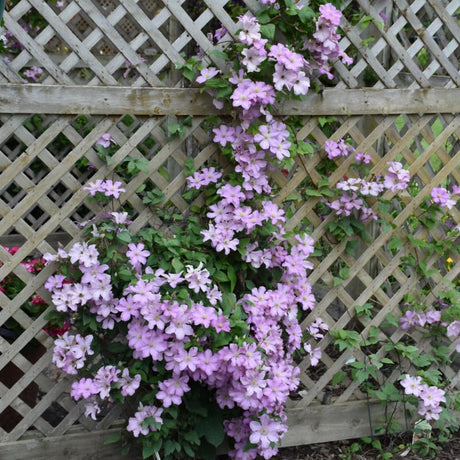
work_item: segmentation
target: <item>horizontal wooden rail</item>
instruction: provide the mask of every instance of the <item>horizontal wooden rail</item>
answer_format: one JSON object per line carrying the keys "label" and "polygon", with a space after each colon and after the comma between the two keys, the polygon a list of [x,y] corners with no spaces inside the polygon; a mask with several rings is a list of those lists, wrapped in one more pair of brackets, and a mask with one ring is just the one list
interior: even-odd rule
{"label": "horizontal wooden rail", "polygon": [[[282,447],[310,444],[369,436],[371,432],[369,420],[369,412],[374,427],[377,426],[384,414],[384,410],[378,401],[371,401],[369,407],[365,401],[355,401],[340,404],[312,406],[288,411],[288,423],[290,427],[282,443]],[[57,447],[61,456],[77,460],[96,458],[100,460],[123,460],[127,458],[121,455],[119,444],[104,445],[105,438],[109,435],[119,432],[119,428],[108,430],[97,430],[91,433],[73,433],[55,437],[35,438],[0,444],[0,458],[19,460],[43,460],[54,459]],[[404,430],[404,417],[401,404],[395,414],[395,420],[399,421]],[[140,460],[141,456],[136,450],[131,452],[129,458]]]}
{"label": "horizontal wooden rail", "polygon": [[[75,86],[28,84],[0,84],[0,113],[23,114],[69,114],[120,115],[124,114],[141,115],[190,115],[203,116],[226,112],[218,111],[214,106],[209,96],[201,93],[198,88],[168,88],[101,86]],[[429,89],[328,89],[319,94],[310,94],[300,101],[291,101],[278,105],[277,112],[281,115],[295,114],[316,116],[331,115],[350,115],[385,114],[390,115],[422,113],[460,113],[460,88],[431,88]],[[231,109],[229,105],[226,110],[231,115]]]}

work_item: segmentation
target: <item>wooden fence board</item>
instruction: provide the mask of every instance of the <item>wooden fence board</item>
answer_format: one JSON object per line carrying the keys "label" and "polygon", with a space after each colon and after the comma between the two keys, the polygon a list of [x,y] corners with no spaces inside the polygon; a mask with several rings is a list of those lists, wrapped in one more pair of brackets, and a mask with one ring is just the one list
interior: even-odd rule
{"label": "wooden fence board", "polygon": [[[8,84],[4,85],[0,84],[0,113],[18,113],[59,114],[63,115],[76,114],[113,115],[131,114],[142,115],[184,115],[200,116],[222,114],[213,105],[210,97],[200,93],[200,89],[162,88],[154,88],[67,86],[30,84],[26,85]],[[313,116],[382,114],[391,115],[407,114],[456,113],[460,112],[460,89],[431,88],[427,89],[370,89],[348,90],[326,89],[320,94],[312,94],[302,101],[291,101],[279,105],[275,111],[280,115],[309,115]],[[67,104],[61,104],[64,99]]]}

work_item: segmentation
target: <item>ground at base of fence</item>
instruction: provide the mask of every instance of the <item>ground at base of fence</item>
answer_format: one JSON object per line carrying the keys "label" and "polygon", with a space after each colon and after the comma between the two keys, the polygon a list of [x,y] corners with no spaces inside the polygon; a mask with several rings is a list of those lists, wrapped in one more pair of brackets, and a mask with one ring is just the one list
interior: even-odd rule
{"label": "ground at base of fence", "polygon": [[[360,443],[359,439],[307,445],[294,447],[282,448],[276,458],[278,460],[332,460],[336,459],[345,460],[377,460],[381,458],[379,451],[361,443],[362,449],[358,452],[350,453],[350,448],[353,443]],[[397,446],[401,444],[407,444],[410,440],[409,435],[402,435],[397,437],[387,438],[379,437],[385,452],[394,452],[393,460],[420,460],[428,458],[420,456],[411,451],[407,452],[407,447],[398,451]],[[443,449],[438,451],[433,458],[437,460],[460,460],[460,433],[457,433],[458,436],[439,446]]]}

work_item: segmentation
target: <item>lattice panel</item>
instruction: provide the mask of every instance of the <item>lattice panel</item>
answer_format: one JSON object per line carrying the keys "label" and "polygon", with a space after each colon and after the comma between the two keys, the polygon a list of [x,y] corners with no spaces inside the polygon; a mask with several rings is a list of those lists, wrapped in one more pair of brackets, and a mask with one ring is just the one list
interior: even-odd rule
{"label": "lattice panel", "polygon": [[[2,440],[16,440],[31,428],[46,436],[64,434],[75,422],[90,430],[107,427],[118,417],[120,408],[113,408],[97,423],[82,417],[83,407],[67,398],[68,384],[49,367],[52,340],[46,332],[45,312],[34,315],[23,306],[36,292],[48,302],[50,298],[42,287],[50,273],[49,268],[37,273],[29,273],[20,262],[53,250],[48,239],[53,234],[59,235],[59,240],[70,245],[79,238],[80,229],[75,222],[90,218],[100,210],[80,187],[88,181],[106,177],[118,179],[117,166],[128,158],[146,158],[149,162],[149,174],[141,173],[128,181],[122,204],[131,208],[134,214],[133,229],[162,224],[143,203],[137,191],[140,185],[159,188],[177,212],[186,214],[189,206],[182,196],[185,180],[183,169],[186,158],[193,157],[197,168],[218,161],[217,148],[206,135],[210,128],[201,117],[194,117],[183,138],[168,139],[167,133],[168,117],[47,117],[5,116],[0,118],[0,161],[2,166],[0,200],[0,235],[22,237],[22,246],[14,256],[0,248],[0,278],[14,277],[25,285],[14,300],[0,292],[0,325],[14,334],[1,339],[0,374],[0,413],[10,414],[11,425],[1,430]],[[389,312],[400,317],[403,295],[418,287],[416,278],[402,268],[401,262],[410,250],[404,247],[392,254],[386,246],[392,235],[400,235],[410,216],[433,187],[442,183],[459,184],[460,180],[458,144],[460,132],[460,117],[426,115],[422,116],[350,117],[337,119],[335,132],[326,134],[317,118],[305,118],[298,139],[310,138],[322,146],[326,138],[349,137],[358,148],[372,155],[372,174],[384,174],[387,161],[397,160],[408,165],[420,189],[414,198],[406,193],[403,208],[396,216],[386,215],[390,230],[374,235],[373,243],[363,243],[357,252],[348,252],[345,240],[328,249],[327,223],[333,218],[322,215],[319,199],[312,197],[296,205],[284,200],[293,194],[302,194],[306,184],[320,181],[319,171],[322,154],[298,159],[287,175],[275,172],[273,177],[279,187],[277,201],[291,207],[292,215],[289,226],[304,225],[313,230],[313,236],[324,251],[323,257],[318,258],[310,278],[318,301],[316,308],[304,321],[304,326],[320,315],[332,329],[353,328],[366,334],[373,325],[378,327]],[[323,354],[319,367],[311,368],[306,361],[301,363],[302,399],[291,403],[296,406],[322,401],[329,392],[331,379],[341,369],[347,371],[351,352],[339,353],[327,334],[320,344]],[[109,132],[120,147],[109,166],[97,156],[94,142],[105,132]],[[357,384],[347,381],[334,395],[334,403],[365,397]],[[445,263],[434,256],[429,261],[429,266],[439,268],[448,280],[455,281],[460,271],[459,259],[448,272]],[[356,316],[354,307],[367,302],[376,305],[376,315],[371,321]],[[350,172],[351,158],[344,160],[330,177],[332,185]],[[442,288],[440,276],[435,274],[427,282],[433,286],[432,294],[424,301],[431,306]],[[331,285],[339,267],[349,267],[350,277],[337,287]],[[405,331],[384,329],[381,334],[396,342],[409,338]],[[416,236],[429,239],[442,237],[442,227],[429,232],[415,229]],[[460,221],[459,211],[453,208],[451,218],[457,225]],[[446,375],[453,380],[458,369],[447,368]],[[386,355],[382,345],[376,352],[381,357]],[[384,376],[391,380],[397,379],[397,374]],[[81,167],[83,157],[90,163]]]}
{"label": "lattice panel", "polygon": [[[121,204],[131,208],[134,215],[133,230],[162,223],[143,203],[138,187],[160,188],[173,211],[186,215],[190,204],[183,199],[185,159],[193,156],[196,168],[219,161],[218,148],[209,139],[210,128],[202,117],[194,117],[183,138],[168,138],[167,125],[174,117],[30,115],[0,115],[0,235],[7,246],[21,245],[14,255],[0,247],[0,279],[14,279],[21,287],[19,294],[12,299],[0,291],[0,441],[20,440],[30,429],[44,437],[66,434],[75,424],[88,431],[107,428],[118,418],[122,407],[108,408],[97,423],[83,417],[83,401],[77,404],[68,397],[69,384],[50,364],[53,340],[46,331],[48,303],[35,312],[26,306],[35,293],[47,302],[51,301],[43,286],[51,272],[50,268],[31,274],[23,262],[53,250],[58,241],[67,246],[80,238],[79,222],[92,218],[100,209],[80,187],[89,181],[104,178],[120,179],[116,167],[129,158],[146,158],[150,174],[141,173],[129,180]],[[407,165],[418,186],[415,196],[406,194],[399,214],[385,216],[389,229],[382,234],[373,233],[372,243],[363,243],[355,252],[347,251],[347,240],[328,246],[331,239],[326,227],[332,218],[323,216],[319,198],[302,196],[306,185],[319,183],[322,154],[296,159],[291,171],[272,173],[279,187],[277,200],[291,209],[290,228],[300,225],[310,228],[323,251],[310,277],[319,304],[304,321],[304,326],[320,315],[332,330],[351,327],[366,335],[372,326],[380,326],[388,312],[400,317],[403,296],[412,289],[419,289],[416,278],[401,264],[410,249],[388,250],[388,243],[393,235],[402,236],[411,214],[434,187],[445,183],[460,184],[459,157],[460,117],[446,114],[337,118],[333,132],[326,132],[316,117],[306,118],[298,139],[310,139],[322,146],[327,139],[350,138],[358,149],[372,155],[372,173],[383,174],[388,160],[397,160]],[[235,18],[230,17],[231,0],[73,0],[58,8],[54,3],[37,0],[19,0],[4,14],[11,50],[7,61],[0,60],[0,83],[26,83],[23,72],[33,66],[41,67],[40,83],[69,85],[180,86],[184,84],[174,66],[201,49],[208,54],[215,48],[208,35],[223,24],[229,32],[223,40],[229,40],[236,32]],[[456,16],[460,0],[428,0],[377,2],[358,0],[345,4],[342,45],[355,61],[349,68],[335,63],[336,80],[331,83],[339,88],[457,87],[460,79],[458,70],[460,31]],[[307,361],[301,363],[302,398],[291,403],[296,407],[326,401],[331,391],[331,379],[340,370],[349,371],[350,352],[339,353],[327,334],[320,343],[323,353],[319,368],[310,368]],[[108,165],[99,158],[95,145],[98,138],[108,131],[120,147]],[[332,403],[364,398],[359,385],[348,380],[332,394]],[[456,259],[448,270],[444,261],[432,256],[427,265],[439,269],[448,281],[458,280],[460,261]],[[418,333],[385,328],[380,333],[394,341],[418,339]],[[424,302],[433,306],[442,287],[441,276],[434,273],[426,282],[434,288]],[[352,159],[344,160],[329,178],[332,185],[349,173]],[[372,321],[355,315],[355,307],[368,302],[376,306]],[[443,238],[442,226],[431,231],[415,228],[416,237],[431,239]],[[349,276],[340,286],[332,286],[339,267],[349,267]],[[446,368],[447,377],[459,387],[458,369]],[[370,25],[364,29],[355,14],[364,12]],[[40,19],[37,28],[27,26],[31,14]],[[452,224],[460,224],[459,211],[451,210]],[[387,355],[382,346],[374,351],[381,357]],[[299,202],[288,200],[294,194],[303,197]],[[397,374],[386,374],[385,378],[395,382]]]}
{"label": "lattice panel", "polygon": [[[383,233],[375,232],[375,226],[367,224],[372,239],[370,243],[363,243],[354,251],[347,251],[347,240],[330,245],[335,239],[327,230],[327,223],[336,217],[322,215],[319,198],[310,197],[297,208],[288,226],[292,227],[303,222],[312,229],[315,240],[322,243],[323,253],[310,277],[318,302],[317,307],[303,322],[304,328],[318,316],[327,322],[331,330],[345,328],[359,331],[365,338],[372,326],[380,326],[389,312],[400,318],[403,296],[412,290],[428,286],[432,288],[430,295],[420,301],[428,307],[434,307],[443,288],[441,275],[435,274],[421,284],[415,275],[403,268],[404,258],[411,254],[418,259],[419,253],[409,245],[404,245],[397,251],[389,251],[387,245],[394,235],[404,240],[404,233],[412,214],[433,188],[442,184],[458,185],[460,178],[459,164],[460,160],[459,146],[460,122],[459,117],[427,116],[379,117],[363,120],[362,116],[337,119],[337,131],[332,135],[332,139],[351,138],[358,149],[372,155],[372,175],[386,174],[387,162],[397,160],[407,165],[418,188],[416,195],[403,194],[404,205],[398,214],[384,216],[388,226]],[[364,397],[357,384],[347,380],[341,388],[332,388],[331,380],[339,370],[350,372],[349,359],[363,360],[363,354],[357,353],[354,357],[351,352],[338,353],[329,334],[319,343],[323,352],[322,363],[318,368],[309,367],[307,359],[300,365],[303,371],[301,380],[306,390],[301,400],[292,402],[293,406],[322,402],[332,394],[337,403]],[[305,183],[318,183],[321,177],[317,170],[321,160],[319,155],[297,162],[287,179],[281,173],[275,176],[282,190],[279,195],[280,202],[294,193],[301,195]],[[395,342],[420,339],[420,333],[392,328],[381,330],[382,345],[372,351],[380,357],[388,356],[383,347],[386,337]],[[460,215],[456,208],[451,210],[451,220],[430,231],[417,227],[414,231],[415,237],[436,240],[444,238],[447,226],[458,225]],[[433,255],[428,261],[428,266],[439,269],[449,282],[458,279],[460,264],[459,258],[452,255],[454,266],[448,268],[443,260]],[[309,117],[299,135],[300,140],[310,135],[321,145],[328,138],[314,119]],[[337,183],[343,176],[356,177],[350,168],[354,159],[348,158],[330,177],[330,182]],[[373,303],[375,316],[371,320],[355,315],[355,306]],[[339,268],[349,268],[350,276],[335,288],[333,282]],[[446,376],[455,382],[459,369],[447,368]],[[400,376],[396,371],[393,375],[380,375],[381,381],[394,381]],[[393,194],[387,192],[384,198],[391,199]],[[451,345],[451,353],[456,352]]]}
{"label": "lattice panel", "polygon": [[[184,1],[138,0],[107,0],[101,1],[77,0],[61,7],[37,0],[21,0],[4,14],[10,52],[0,69],[7,81],[15,81],[14,75],[25,77],[24,71],[38,65],[44,71],[37,77],[40,82],[67,84],[150,86],[173,86],[179,83],[181,77],[174,70],[176,64],[184,62],[184,57],[194,55],[201,49],[204,54],[214,50],[214,45],[208,35],[224,23],[228,31],[235,31],[235,24],[224,8],[228,0],[211,1],[212,8],[208,9],[205,3],[186,5]],[[39,22],[37,27],[31,27],[29,23],[33,15],[33,23]]]}
{"label": "lattice panel", "polygon": [[[102,1],[76,0],[61,8],[38,0],[21,0],[4,15],[12,52],[8,57],[8,69],[0,70],[9,82],[13,75],[23,75],[22,71],[38,65],[44,70],[38,78],[49,83],[145,86],[172,86],[179,83],[181,77],[174,70],[174,64],[182,62],[201,48],[207,54],[215,47],[208,35],[224,24],[229,33],[223,40],[228,40],[236,31],[235,20],[229,16],[231,2],[227,0],[200,2],[164,0],[106,0]],[[459,87],[460,27],[455,19],[460,0],[420,0],[371,3],[367,0],[355,0],[344,5],[342,46],[355,62],[348,69],[337,61],[335,65],[337,76],[335,83],[338,87],[445,87]],[[33,28],[29,24],[32,13],[39,24]]]}
{"label": "lattice panel", "polygon": [[[132,209],[134,216],[133,229],[149,225],[162,225],[144,204],[136,191],[142,184],[160,189],[177,212],[187,213],[189,204],[182,198],[185,180],[183,170],[185,160],[193,154],[197,168],[216,154],[217,148],[209,143],[209,139],[201,127],[202,119],[195,117],[184,138],[168,139],[165,117],[147,118],[126,117],[116,118],[49,117],[43,120],[38,130],[32,123],[33,118],[15,116],[2,118],[0,160],[2,166],[0,198],[0,235],[23,240],[20,249],[13,256],[0,248],[0,277],[22,283],[23,289],[12,300],[4,293],[0,293],[0,326],[4,327],[0,344],[0,414],[9,415],[10,422],[0,430],[3,440],[15,440],[32,427],[46,436],[61,434],[78,421],[90,430],[107,427],[119,414],[120,408],[111,408],[101,422],[95,424],[81,417],[83,405],[70,402],[67,394],[68,384],[57,376],[56,370],[49,369],[53,341],[44,330],[47,323],[45,316],[51,307],[43,306],[37,314],[28,310],[30,298],[36,293],[49,302],[49,296],[42,286],[51,273],[48,267],[38,273],[31,273],[20,263],[33,257],[38,259],[45,251],[54,251],[46,237],[55,234],[59,241],[71,243],[79,238],[80,229],[75,222],[91,218],[101,209],[86,200],[88,194],[80,188],[89,181],[107,177],[120,180],[116,172],[117,166],[129,158],[146,158],[149,162],[149,174],[141,173],[130,181],[122,204]],[[95,142],[104,132],[110,132],[120,147],[110,165],[104,164],[96,153]]]}
{"label": "lattice panel", "polygon": [[[456,17],[460,4],[460,0],[416,0],[412,2],[405,0],[396,0],[392,2],[371,2],[367,0],[359,0],[348,3],[341,25],[346,35],[340,44],[355,60],[354,64],[348,69],[339,63],[334,66],[340,75],[338,87],[356,87],[369,86],[378,88],[425,87],[441,86],[446,87],[454,87],[460,84],[459,66],[460,50],[460,28]],[[357,13],[364,13],[367,17],[358,21]]]}

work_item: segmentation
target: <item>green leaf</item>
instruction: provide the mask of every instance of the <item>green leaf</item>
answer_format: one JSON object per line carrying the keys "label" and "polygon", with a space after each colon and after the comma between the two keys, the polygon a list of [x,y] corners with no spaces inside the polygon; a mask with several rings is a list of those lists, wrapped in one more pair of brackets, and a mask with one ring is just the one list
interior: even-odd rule
{"label": "green leaf", "polygon": [[345,378],[347,374],[343,371],[338,371],[334,376],[332,380],[332,385],[334,386],[340,384]]}
{"label": "green leaf", "polygon": [[315,189],[310,188],[306,188],[308,189],[305,189],[305,194],[309,196],[321,197],[323,196],[322,192]]}
{"label": "green leaf", "polygon": [[142,458],[145,459],[150,458],[148,457],[153,457],[156,452],[159,452],[154,448],[156,447],[154,444],[150,443],[145,443],[143,444],[142,453]]}
{"label": "green leaf", "polygon": [[233,292],[236,286],[237,277],[236,276],[235,269],[230,264],[227,269],[227,273],[228,279],[229,279],[231,284],[230,289],[231,292]]}
{"label": "green leaf", "polygon": [[346,244],[346,248],[345,250],[348,255],[350,255],[354,256],[355,254],[356,249],[358,245],[358,241],[356,240],[348,240]]}
{"label": "green leaf", "polygon": [[298,16],[301,22],[305,24],[311,23],[312,19],[314,19],[316,15],[315,14],[314,10],[307,6],[303,6],[302,8],[298,10]]}
{"label": "green leaf", "polygon": [[159,204],[165,200],[165,194],[159,189],[154,189],[154,190],[147,192],[146,196],[143,198],[143,202],[146,204],[158,205]]}
{"label": "green leaf", "polygon": [[[196,433],[197,432],[193,430],[185,433],[184,432],[183,438],[190,443],[198,445],[200,444],[200,440],[198,434]],[[207,410],[205,407],[206,412],[205,416],[207,414]]]}
{"label": "green leaf", "polygon": [[337,277],[333,277],[333,287],[336,287],[342,284],[343,282],[343,280],[342,279]]}
{"label": "green leaf", "polygon": [[233,93],[233,89],[230,87],[227,87],[223,88],[219,88],[216,93],[216,97],[221,99],[225,98],[229,96]]}
{"label": "green leaf", "polygon": [[104,444],[112,444],[120,442],[122,438],[121,432],[117,432],[117,433],[110,434],[110,435],[106,437],[105,441],[104,439]]}
{"label": "green leaf", "polygon": [[230,83],[227,81],[223,80],[219,78],[211,78],[205,82],[205,86],[208,88],[218,89],[219,88],[226,88],[230,86]]}
{"label": "green leaf", "polygon": [[221,410],[215,406],[211,406],[208,415],[206,419],[199,423],[196,427],[197,434],[205,438],[207,442],[216,447],[220,445],[223,441],[225,437],[223,426],[223,416]]}
{"label": "green leaf", "polygon": [[297,146],[297,153],[300,154],[307,154],[311,155],[315,153],[315,151],[314,146],[310,143],[309,143],[302,141],[298,141]]}
{"label": "green leaf", "polygon": [[184,269],[184,266],[182,262],[177,258],[173,258],[171,262],[171,264],[175,271],[175,273],[179,273],[180,271]]}
{"label": "green leaf", "polygon": [[344,280],[348,279],[349,277],[350,268],[348,267],[344,267],[339,270],[339,276]]}
{"label": "green leaf", "polygon": [[230,280],[229,279],[225,273],[219,270],[220,271],[216,271],[213,276],[214,276],[215,279],[221,282],[225,282]]}
{"label": "green leaf", "polygon": [[323,127],[327,124],[336,121],[336,117],[331,116],[329,117],[320,117],[319,116],[318,121],[321,127]]}
{"label": "green leaf", "polygon": [[177,450],[175,442],[171,440],[167,440],[165,443],[164,448],[164,455],[167,457],[171,454]]}
{"label": "green leaf", "polygon": [[275,36],[275,32],[276,28],[274,24],[270,23],[268,24],[264,24],[260,26],[260,30],[262,37],[266,38],[271,41],[273,41]]}
{"label": "green leaf", "polygon": [[390,313],[386,316],[385,321],[385,327],[391,326],[395,327],[399,327],[399,323],[398,318],[397,318],[393,315]]}
{"label": "green leaf", "polygon": [[373,304],[367,303],[361,306],[359,305],[358,304],[355,308],[356,314],[359,316],[364,316],[371,317],[372,315]]}
{"label": "green leaf", "polygon": [[260,24],[265,24],[269,22],[270,22],[271,18],[269,13],[267,10],[263,9],[261,9],[257,14],[256,16],[259,23]]}
{"label": "green leaf", "polygon": [[185,131],[182,125],[178,123],[169,123],[167,127],[168,134],[170,138],[177,137],[182,137],[185,135]]}
{"label": "green leaf", "polygon": [[433,358],[428,355],[424,354],[420,354],[419,356],[415,356],[411,357],[411,361],[414,366],[423,368],[424,367],[428,367],[431,363],[433,359]]}
{"label": "green leaf", "polygon": [[126,345],[119,342],[110,342],[106,347],[109,352],[114,353],[120,353],[125,352],[129,349],[128,348]]}
{"label": "green leaf", "polygon": [[358,382],[361,383],[365,382],[369,377],[369,369],[363,369],[361,370],[357,370],[355,374],[355,377]]}
{"label": "green leaf", "polygon": [[236,302],[236,298],[234,294],[232,293],[224,293],[222,300],[222,305],[223,311],[225,315],[230,315],[235,309]]}
{"label": "green leaf", "polygon": [[396,250],[402,246],[404,244],[402,240],[395,236],[393,237],[392,237],[387,246],[389,250]]}
{"label": "green leaf", "polygon": [[194,173],[195,169],[194,164],[194,159],[192,158],[187,158],[184,163],[184,171],[186,175],[190,175]]}
{"label": "green leaf", "polygon": [[127,231],[123,231],[119,233],[117,233],[117,240],[123,243],[124,244],[128,244],[132,242],[132,238],[130,233]]}
{"label": "green leaf", "polygon": [[200,458],[204,460],[215,460],[217,456],[217,452],[215,447],[209,443],[205,441],[201,443],[198,453],[198,457],[196,458]]}
{"label": "green leaf", "polygon": [[182,448],[183,448],[185,453],[187,454],[189,458],[195,458],[195,452],[192,448],[191,445],[185,442],[182,442]]}
{"label": "green leaf", "polygon": [[193,69],[185,68],[184,69],[182,73],[184,77],[190,81],[194,81],[195,77],[195,73]]}
{"label": "green leaf", "polygon": [[147,159],[143,158],[140,158],[136,159],[136,165],[139,171],[141,171],[147,174],[150,172],[148,167],[149,163],[149,162]]}
{"label": "green leaf", "polygon": [[339,346],[340,352],[348,348],[355,348],[359,349],[362,338],[358,332],[348,330],[340,329],[336,331],[331,331],[330,333],[334,338],[334,343]]}
{"label": "green leaf", "polygon": [[215,49],[208,53],[211,56],[213,56],[219,59],[227,61],[229,58],[228,54],[219,49]]}
{"label": "green leaf", "polygon": [[242,256],[246,255],[246,248],[247,246],[250,242],[250,238],[241,238],[238,245],[238,251]]}
{"label": "green leaf", "polygon": [[119,278],[124,281],[129,281],[133,278],[133,274],[132,273],[126,266],[121,266],[117,273]]}

